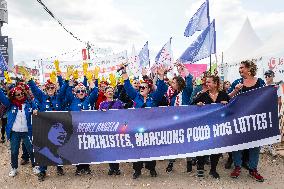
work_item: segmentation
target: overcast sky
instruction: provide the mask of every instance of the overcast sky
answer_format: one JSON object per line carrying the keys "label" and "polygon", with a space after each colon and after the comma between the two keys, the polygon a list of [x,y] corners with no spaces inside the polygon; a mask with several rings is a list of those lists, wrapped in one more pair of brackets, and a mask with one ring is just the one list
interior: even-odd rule
{"label": "overcast sky", "polygon": [[[98,47],[111,47],[115,53],[125,49],[130,52],[134,43],[137,52],[141,49],[145,42],[149,40],[149,47],[152,60],[165,42],[166,43],[170,37],[173,37],[172,46],[174,57],[178,58],[185,49],[190,45],[191,41],[197,37],[197,34],[190,38],[185,38],[183,35],[184,30],[190,18],[205,0],[96,0],[42,0],[48,7],[64,24],[73,33],[84,41],[90,41]],[[80,50],[85,46],[74,39],[58,25],[58,23],[50,17],[36,0],[8,0],[9,24],[5,24],[2,30],[2,35],[7,35],[13,39],[14,49],[14,62],[24,61],[29,62],[34,59],[39,59],[57,55],[77,49],[73,54],[76,58],[80,58]],[[217,44],[217,54],[229,48],[231,44],[240,30],[243,23],[248,16],[251,21],[252,25],[260,39],[263,41],[267,40],[276,33],[280,31],[284,31],[284,1],[278,0],[210,0],[210,13],[211,19],[216,18]],[[65,57],[70,59],[71,55]]]}

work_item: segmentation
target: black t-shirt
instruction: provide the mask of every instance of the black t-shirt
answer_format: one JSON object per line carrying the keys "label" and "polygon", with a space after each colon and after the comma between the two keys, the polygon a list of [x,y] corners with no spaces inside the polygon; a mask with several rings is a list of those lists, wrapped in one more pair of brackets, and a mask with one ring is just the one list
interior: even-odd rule
{"label": "black t-shirt", "polygon": [[241,92],[246,92],[250,90],[258,88],[263,86],[262,82],[261,84],[261,80],[262,79],[258,78],[256,84],[253,86],[249,87],[243,86],[243,89],[242,87]]}
{"label": "black t-shirt", "polygon": [[209,94],[209,91],[205,91],[207,92],[202,93],[194,100],[193,104],[198,104],[196,103],[201,102],[205,104],[217,103],[221,103],[221,101],[225,101],[229,102],[230,98],[228,94],[226,92],[222,91],[219,92],[215,102],[212,99]]}

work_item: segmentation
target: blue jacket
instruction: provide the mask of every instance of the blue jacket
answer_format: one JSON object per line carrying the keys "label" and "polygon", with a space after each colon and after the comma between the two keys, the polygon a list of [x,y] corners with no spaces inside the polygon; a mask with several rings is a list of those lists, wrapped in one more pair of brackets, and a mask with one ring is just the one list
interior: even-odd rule
{"label": "blue jacket", "polygon": [[69,110],[71,111],[75,111],[88,110],[90,109],[90,105],[92,105],[96,102],[98,95],[98,88],[96,87],[90,92],[89,96],[84,98],[85,99],[80,99],[74,96],[72,92],[72,88],[70,87],[68,87],[66,93],[66,100],[68,104],[70,104]]}
{"label": "blue jacket", "polygon": [[[18,107],[12,104],[11,102],[5,94],[0,90],[0,101],[6,106],[8,110],[7,111],[8,119],[6,127],[6,132],[7,138],[9,141],[14,121],[15,123],[16,116],[18,112]],[[37,108],[34,102],[26,100],[25,103],[25,113],[27,122],[28,132],[29,136],[32,137],[32,130],[31,117],[34,109],[35,111]]]}
{"label": "blue jacket", "polygon": [[[192,79],[193,79],[192,75],[190,73],[185,79],[186,83],[186,87],[185,88],[182,92],[182,105],[189,105],[191,102],[191,97],[193,89]],[[172,97],[170,102],[170,106],[174,106],[178,93],[175,93]]]}
{"label": "blue jacket", "polygon": [[[149,94],[146,100],[145,108],[146,107],[156,107],[157,105],[162,99],[167,90],[167,86],[163,80],[158,80],[156,84],[157,86],[157,90]],[[131,84],[129,79],[124,81],[124,87],[128,96],[134,101],[134,108],[139,108],[143,107],[144,103],[144,98],[140,93],[135,90]]]}
{"label": "blue jacket", "polygon": [[62,76],[59,75],[58,77],[57,75],[59,87],[61,88],[64,83],[64,81],[62,77]]}
{"label": "blue jacket", "polygon": [[32,80],[31,79],[28,83],[33,94],[37,102],[38,107],[40,112],[47,111],[59,111],[63,109],[62,106],[64,98],[61,97],[63,97],[63,93],[66,89],[68,85],[67,83],[63,83],[60,89],[58,94],[50,97],[37,87],[34,81]]}

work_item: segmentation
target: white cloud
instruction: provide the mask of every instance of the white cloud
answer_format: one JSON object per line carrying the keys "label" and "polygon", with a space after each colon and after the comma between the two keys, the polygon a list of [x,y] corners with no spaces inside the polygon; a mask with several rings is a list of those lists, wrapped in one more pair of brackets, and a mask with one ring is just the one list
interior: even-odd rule
{"label": "white cloud", "polygon": [[[87,0],[75,1],[63,0],[59,1],[55,0],[44,1],[48,7],[63,23],[73,34],[85,41],[90,41],[98,47],[110,47],[117,51],[130,48],[133,42],[145,40],[147,36],[142,29],[142,24],[135,20],[129,17],[114,6],[112,0]],[[17,1],[19,0],[12,0],[8,2],[9,18],[9,24],[3,27],[3,33],[13,38],[14,48],[14,58],[16,62],[22,60],[28,60],[57,55],[70,50],[84,47],[84,45],[74,39],[58,25],[58,23],[49,16],[44,10],[40,4],[33,0]]]}

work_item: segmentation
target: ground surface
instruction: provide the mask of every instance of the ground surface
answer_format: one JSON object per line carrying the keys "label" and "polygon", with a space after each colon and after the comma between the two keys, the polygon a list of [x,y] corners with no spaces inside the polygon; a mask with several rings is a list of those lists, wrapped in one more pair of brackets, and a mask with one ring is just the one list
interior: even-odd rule
{"label": "ground surface", "polygon": [[111,188],[155,188],[159,189],[174,188],[192,188],[196,189],[201,188],[254,188],[262,188],[266,189],[271,188],[275,188],[284,189],[284,159],[280,157],[274,158],[268,155],[261,155],[259,166],[259,171],[265,178],[265,183],[258,183],[248,176],[248,172],[243,169],[239,179],[232,179],[228,176],[231,170],[225,170],[224,167],[226,156],[222,159],[220,161],[218,168],[221,178],[220,180],[213,179],[208,175],[209,167],[206,167],[206,175],[205,179],[199,180],[196,176],[196,167],[194,167],[193,173],[189,174],[185,172],[186,163],[184,159],[177,160],[174,166],[174,171],[171,173],[166,173],[165,171],[168,161],[157,161],[157,167],[158,177],[154,178],[150,178],[148,171],[144,170],[141,177],[136,180],[132,180],[132,170],[131,163],[125,163],[121,164],[122,175],[118,176],[107,176],[108,165],[104,164],[100,165],[92,165],[91,168],[93,173],[90,175],[74,176],[75,168],[72,166],[66,166],[64,169],[66,173],[64,176],[57,176],[54,168],[52,166],[48,171],[48,176],[44,182],[38,183],[37,176],[33,175],[30,165],[20,166],[18,175],[12,179],[8,175],[10,168],[10,155],[8,145],[7,143],[3,144],[0,144],[0,165],[1,169],[0,174],[0,188],[14,188],[18,189],[33,188],[49,188],[71,189],[98,188],[106,189]]}

